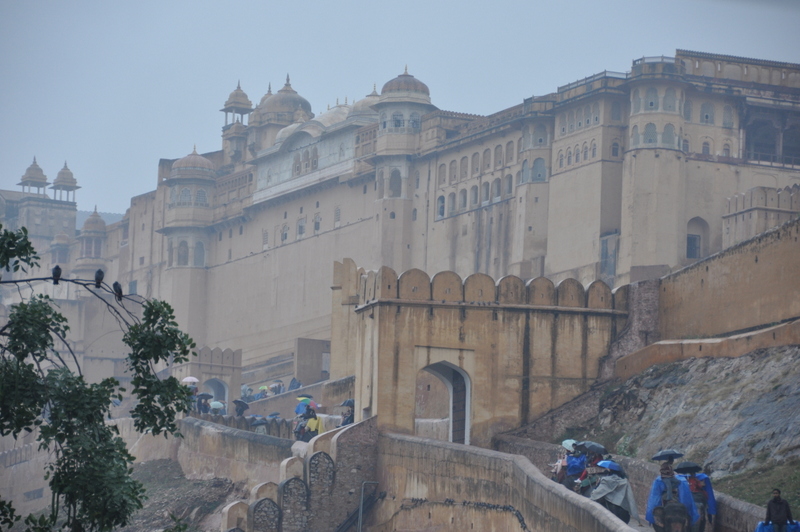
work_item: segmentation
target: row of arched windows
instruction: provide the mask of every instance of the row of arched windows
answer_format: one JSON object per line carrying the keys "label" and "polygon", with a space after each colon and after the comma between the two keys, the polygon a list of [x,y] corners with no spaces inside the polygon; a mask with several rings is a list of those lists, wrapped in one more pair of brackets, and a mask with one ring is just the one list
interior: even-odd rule
{"label": "row of arched windows", "polygon": [[190,188],[186,187],[182,188],[179,192],[176,186],[170,189],[170,205],[185,206],[209,206],[207,192],[203,189],[199,189],[195,192],[194,197]]}
{"label": "row of arched windows", "polygon": [[559,125],[561,136],[579,129],[589,127],[593,125],[599,124],[600,116],[600,111],[599,102],[590,105],[586,105],[575,110],[572,110],[566,113],[562,113],[559,117]]}
{"label": "row of arched windows", "polygon": [[638,125],[633,126],[631,132],[631,146],[635,147],[643,144],[647,147],[663,146],[670,148],[678,148],[678,138],[676,134],[673,124],[665,124],[659,143],[659,135],[655,123],[649,123],[645,125],[642,135],[640,132]]}
{"label": "row of arched windows", "polygon": [[[700,107],[699,123],[710,125],[715,125],[715,105],[711,102],[703,102]],[[726,128],[734,128],[734,111],[732,105],[723,105],[722,126]],[[684,119],[688,122],[692,122],[693,104],[691,100],[687,100],[684,106]]]}
{"label": "row of arched windows", "polygon": [[509,174],[502,179],[498,178],[494,179],[490,184],[488,181],[482,183],[480,187],[473,185],[468,192],[466,188],[462,188],[457,192],[451,192],[448,196],[446,201],[444,195],[438,195],[436,209],[436,219],[440,219],[467,210],[467,208],[476,208],[479,204],[484,205],[499,201],[504,197],[512,196],[513,192],[513,177]]}
{"label": "row of arched windows", "polygon": [[[505,146],[497,145],[493,150],[486,148],[482,155],[478,152],[473,153],[471,160],[465,155],[458,161],[454,159],[447,165],[443,163],[439,165],[437,176],[438,185],[443,186],[449,183],[452,184],[467,178],[470,174],[474,176],[480,175],[484,171],[489,171],[512,164],[515,157],[515,141],[509,141]],[[519,139],[519,151],[522,151],[522,140]],[[542,140],[546,142],[546,131]]]}
{"label": "row of arched windows", "polygon": [[[173,249],[173,243],[171,239],[168,243],[168,266],[190,266],[190,248],[187,240],[181,240],[178,242],[177,249]],[[203,242],[199,241],[194,243],[194,247],[192,255],[192,266],[197,267],[205,267],[205,247]]]}
{"label": "row of arched windows", "polygon": [[635,89],[632,94],[632,113],[661,111],[668,112],[680,112],[680,102],[678,98],[676,90],[672,87],[666,88],[661,99],[658,89],[654,87],[650,87],[644,90],[644,100],[642,101],[640,89]]}
{"label": "row of arched windows", "polygon": [[[594,139],[589,142],[584,142],[582,146],[576,144],[574,148],[569,148],[566,150],[560,150],[558,154],[558,162],[559,168],[585,162],[598,156],[598,148]],[[620,153],[620,146],[619,142],[613,142],[611,151],[612,157],[618,157]]]}
{"label": "row of arched windows", "polygon": [[302,156],[299,152],[295,154],[293,164],[293,176],[298,176],[317,169],[318,165],[318,155],[317,148],[315,147],[310,150],[307,149],[302,152]]}
{"label": "row of arched windows", "polygon": [[401,112],[393,112],[390,117],[387,113],[382,113],[380,117],[381,129],[394,128],[402,128],[407,127],[411,129],[420,129],[421,120],[419,114],[415,112],[410,114],[407,121],[404,114]]}
{"label": "row of arched windows", "polygon": [[[402,178],[399,169],[395,168],[391,172],[388,185],[388,198],[398,198],[402,197]],[[385,197],[384,186],[384,170],[379,170],[377,175],[376,184],[378,200]]]}

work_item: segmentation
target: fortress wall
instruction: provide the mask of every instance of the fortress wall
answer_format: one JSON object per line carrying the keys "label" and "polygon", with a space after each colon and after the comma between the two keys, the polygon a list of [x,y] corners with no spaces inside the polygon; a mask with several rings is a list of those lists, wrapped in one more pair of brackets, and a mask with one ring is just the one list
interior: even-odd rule
{"label": "fortress wall", "polygon": [[664,339],[671,339],[714,336],[779,322],[791,318],[800,317],[800,277],[797,273],[800,262],[800,217],[661,279],[659,307],[660,336]]}
{"label": "fortress wall", "polygon": [[663,341],[648,346],[634,353],[619,359],[616,364],[615,377],[625,380],[644,371],[653,365],[674,362],[694,357],[739,357],[758,349],[775,346],[800,344],[800,319],[791,322],[749,333],[745,333],[721,339]]}
{"label": "fortress wall", "polygon": [[[297,397],[299,393],[313,395],[315,401],[323,406],[317,412],[324,413],[334,413],[334,409],[346,399],[353,398],[355,378],[353,375],[339,379],[325,381],[262,399],[249,403],[249,409],[244,413],[249,416],[256,414],[266,416],[273,412],[280,412],[282,418],[291,420],[295,415],[294,410],[298,402]],[[235,407],[231,405],[228,410],[233,413]]]}
{"label": "fortress wall", "polygon": [[220,425],[194,418],[186,418],[180,421],[179,428],[184,437],[178,450],[177,457],[183,471],[191,479],[227,478],[234,482],[244,481],[248,489],[259,483],[269,481],[276,482],[280,481],[280,462],[292,455],[291,448],[293,441],[258,434]]}
{"label": "fortress wall", "polygon": [[[519,523],[524,522],[529,530],[548,532],[592,532],[633,530],[598,505],[549,480],[525,457],[472,447],[394,434],[381,434],[379,441],[378,465],[380,489],[386,491],[386,498],[377,504],[369,519],[370,530],[383,531],[394,530],[404,516],[410,514],[413,521],[453,525],[458,517],[464,530],[523,530]],[[466,524],[465,519],[476,520]]]}
{"label": "fortress wall", "polygon": [[44,480],[45,468],[50,458],[48,453],[38,451],[38,443],[31,443],[0,453],[0,499],[11,501],[18,513],[24,516],[31,512],[39,511],[51,503],[51,491],[46,480]]}
{"label": "fortress wall", "polygon": [[[723,493],[715,492],[717,503],[717,515],[714,521],[714,532],[738,532],[746,530],[755,530],[757,523],[762,520],[765,512],[761,507],[738,500]],[[549,475],[550,464],[554,463],[563,450],[560,445],[504,435],[496,439],[495,448],[499,451],[523,456],[530,460],[539,470]],[[638,510],[643,517],[646,510],[646,504],[652,482],[659,474],[659,464],[652,462],[615,455],[614,460],[621,464],[631,483],[635,496]]]}

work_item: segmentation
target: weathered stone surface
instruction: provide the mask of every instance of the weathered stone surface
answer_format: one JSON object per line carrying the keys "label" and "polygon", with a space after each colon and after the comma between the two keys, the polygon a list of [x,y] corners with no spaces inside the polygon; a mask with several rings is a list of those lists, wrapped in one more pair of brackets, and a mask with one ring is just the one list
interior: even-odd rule
{"label": "weathered stone surface", "polygon": [[247,521],[248,525],[248,532],[280,532],[281,528],[281,509],[271,498],[263,498],[250,505],[248,512],[248,517]]}

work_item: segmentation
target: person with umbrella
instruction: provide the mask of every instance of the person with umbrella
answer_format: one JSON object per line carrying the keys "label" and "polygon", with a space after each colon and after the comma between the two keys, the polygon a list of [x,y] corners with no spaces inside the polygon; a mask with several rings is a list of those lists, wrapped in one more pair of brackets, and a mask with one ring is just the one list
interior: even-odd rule
{"label": "person with umbrella", "polygon": [[240,400],[234,400],[233,402],[235,406],[236,416],[239,417],[243,417],[244,411],[249,409],[249,405],[244,401]]}
{"label": "person with umbrella", "polygon": [[599,482],[589,497],[603,506],[628,525],[633,514],[639,521],[639,516],[633,491],[621,466],[616,462],[609,460],[598,461],[597,466],[603,469]]}
{"label": "person with umbrella", "polygon": [[571,450],[568,450],[566,457],[566,473],[561,484],[571,490],[575,490],[575,483],[585,470],[586,466],[586,456],[575,444]]}
{"label": "person with umbrella", "polygon": [[647,504],[646,519],[657,532],[688,532],[690,526],[696,523],[699,517],[688,483],[684,480],[676,476],[671,465],[675,459],[684,456],[678,451],[670,449],[656,454],[652,459],[665,461],[660,468],[660,476],[653,481]]}
{"label": "person with umbrella", "polygon": [[348,425],[354,422],[354,399],[346,399],[340,406],[347,407],[345,413],[342,417],[342,422],[339,427]]}
{"label": "person with umbrella", "polygon": [[586,461],[587,463],[585,468],[578,478],[579,483],[578,492],[583,495],[588,497],[591,493],[593,487],[599,480],[598,473],[602,470],[596,466],[603,459],[603,455],[607,454],[606,448],[602,445],[596,442],[590,441],[583,441],[575,444],[575,448],[586,453],[587,456]]}
{"label": "person with umbrella", "polygon": [[705,532],[705,527],[706,517],[709,524],[713,525],[713,520],[716,513],[716,504],[714,492],[710,478],[702,472],[702,467],[693,462],[681,462],[675,468],[677,476],[687,481],[701,519],[691,527],[691,532]]}
{"label": "person with umbrella", "polygon": [[214,397],[213,395],[204,392],[197,395],[198,402],[197,404],[197,408],[200,413],[207,414],[210,410],[210,406],[208,400]]}

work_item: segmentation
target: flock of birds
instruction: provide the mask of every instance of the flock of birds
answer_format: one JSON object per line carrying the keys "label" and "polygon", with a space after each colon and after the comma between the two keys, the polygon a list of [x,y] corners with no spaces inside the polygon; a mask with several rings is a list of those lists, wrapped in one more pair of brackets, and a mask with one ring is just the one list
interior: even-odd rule
{"label": "flock of birds", "polygon": [[[117,281],[113,281],[112,288],[114,294],[117,301],[121,302],[124,296],[121,284]],[[62,275],[62,268],[57,264],[52,270],[53,285],[58,285]],[[98,269],[95,273],[94,280],[96,288],[101,288],[105,275],[103,269]]]}

